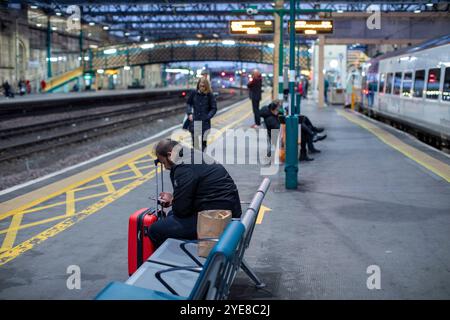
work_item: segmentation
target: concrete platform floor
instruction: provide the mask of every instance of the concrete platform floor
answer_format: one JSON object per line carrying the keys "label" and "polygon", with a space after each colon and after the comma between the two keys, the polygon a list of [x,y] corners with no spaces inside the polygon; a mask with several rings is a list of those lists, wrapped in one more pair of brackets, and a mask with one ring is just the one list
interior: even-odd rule
{"label": "concrete platform floor", "polygon": [[[380,140],[370,132],[337,113],[338,106],[317,110],[313,102],[305,101],[301,109],[316,125],[325,127],[328,138],[315,146],[323,151],[312,162],[300,163],[298,191],[286,191],[284,187],[284,169],[280,167],[278,174],[271,177],[272,185],[263,204],[272,210],[266,212],[261,224],[256,226],[251,245],[245,258],[267,285],[265,289],[257,290],[241,271],[233,285],[231,298],[236,299],[450,299],[450,183]],[[111,280],[127,280],[127,218],[133,210],[150,205],[148,197],[154,195],[154,179],[151,179],[92,215],[8,262],[0,266],[0,299],[91,299]],[[239,188],[242,202],[250,200],[262,178],[259,165],[226,165]],[[81,289],[68,290],[66,283],[69,276],[66,269],[71,265],[78,265],[81,271]],[[381,289],[368,290],[368,267],[374,265],[380,268]],[[423,147],[424,152],[440,160],[444,166],[450,165],[450,158]],[[417,142],[388,128],[381,127],[406,143],[417,146]],[[247,128],[252,124],[250,116],[237,126]],[[166,174],[166,187],[170,183]]]}

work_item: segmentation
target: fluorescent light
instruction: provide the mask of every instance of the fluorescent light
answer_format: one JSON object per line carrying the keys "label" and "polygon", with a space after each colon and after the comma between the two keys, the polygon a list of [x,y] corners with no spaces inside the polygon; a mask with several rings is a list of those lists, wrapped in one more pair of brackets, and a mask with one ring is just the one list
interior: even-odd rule
{"label": "fluorescent light", "polygon": [[34,5],[31,5],[30,8],[33,9],[38,9],[38,6]]}
{"label": "fluorescent light", "polygon": [[124,34],[125,36],[129,36],[131,34],[129,32],[125,32]]}
{"label": "fluorescent light", "polygon": [[57,17],[58,16],[61,16],[63,14],[60,12],[56,12]]}
{"label": "fluorescent light", "polygon": [[147,38],[144,39],[145,43],[146,42],[150,40]]}
{"label": "fluorescent light", "polygon": [[53,31],[57,31],[57,27],[53,27],[51,28]]}
{"label": "fluorescent light", "polygon": [[97,73],[102,74],[104,73],[104,70],[103,69],[99,69],[98,68]]}
{"label": "fluorescent light", "polygon": [[275,47],[274,43],[269,43],[268,46],[270,48],[274,48]]}
{"label": "fluorescent light", "polygon": [[421,13],[421,10],[419,9],[415,10],[414,9],[414,13]]}
{"label": "fluorescent light", "polygon": [[94,26],[95,24],[95,22],[89,22],[90,27],[91,26]]}
{"label": "fluorescent light", "polygon": [[214,33],[212,34],[214,38],[219,38],[219,35],[216,33]]}
{"label": "fluorescent light", "polygon": [[341,9],[339,9],[338,8],[337,13],[342,13],[345,11]]}
{"label": "fluorescent light", "polygon": [[129,66],[124,66],[124,70],[128,70],[127,71],[131,69],[131,67]]}
{"label": "fluorescent light", "polygon": [[107,26],[103,26],[103,30],[109,30],[109,27]]}
{"label": "fluorescent light", "polygon": [[431,7],[433,6],[433,3],[427,3],[426,6]]}
{"label": "fluorescent light", "polygon": [[167,68],[166,67],[165,72],[170,73],[176,73],[189,74],[189,70],[185,69],[177,68],[179,69],[175,68]]}
{"label": "fluorescent light", "polygon": [[142,44],[140,47],[143,49],[149,49],[154,48],[154,44],[153,43],[150,43],[146,44]]}
{"label": "fluorescent light", "polygon": [[224,40],[223,39],[222,44],[227,45],[234,45],[237,43],[233,40]]}
{"label": "fluorescent light", "polygon": [[43,25],[41,23],[37,23],[36,25],[37,27],[41,27]]}
{"label": "fluorescent light", "polygon": [[103,51],[105,55],[106,54],[115,54],[117,51],[117,49],[113,48],[111,49],[107,49]]}
{"label": "fluorescent light", "polygon": [[199,41],[195,40],[189,40],[185,42],[187,46],[188,45],[198,45],[199,43]]}
{"label": "fluorescent light", "polygon": [[97,49],[98,47],[98,45],[92,44],[88,46],[93,49]]}
{"label": "fluorescent light", "polygon": [[87,56],[85,56],[84,59],[84,61],[89,61],[89,57]]}

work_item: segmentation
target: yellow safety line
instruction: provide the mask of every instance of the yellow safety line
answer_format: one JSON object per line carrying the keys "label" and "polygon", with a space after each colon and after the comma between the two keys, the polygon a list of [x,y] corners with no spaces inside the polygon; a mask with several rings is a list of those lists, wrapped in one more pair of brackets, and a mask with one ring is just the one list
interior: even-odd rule
{"label": "yellow safety line", "polygon": [[111,180],[109,175],[107,174],[103,175],[102,177],[109,193],[112,193],[116,191],[116,190]]}
{"label": "yellow safety line", "polygon": [[75,215],[75,192],[72,190],[70,190],[66,192],[66,216],[72,216],[74,213]]}
{"label": "yellow safety line", "polygon": [[[4,252],[0,253],[0,266],[15,258],[19,255],[31,249],[36,245],[48,239],[65,230],[77,222],[82,220],[124,195],[153,177],[155,169],[140,177],[128,185],[114,192],[107,197],[90,206],[79,213],[71,216],[63,221],[14,247]],[[24,216],[20,212],[37,204],[68,191],[100,177],[106,173],[110,174],[114,170],[129,164],[146,155],[139,155],[124,163],[117,165],[112,168],[93,177],[71,185],[59,191],[40,199],[34,201],[4,214],[0,215],[0,219],[4,218],[11,215],[20,216]],[[242,117],[218,131],[223,132],[235,124],[241,122],[250,115],[251,110]],[[12,222],[8,229],[7,239],[9,233],[16,235],[21,221],[13,227]],[[55,220],[59,217],[54,217],[49,219]]]}
{"label": "yellow safety line", "polygon": [[450,182],[450,166],[443,162],[405,143],[393,135],[374,124],[363,119],[351,113],[340,110],[336,111],[348,120],[364,128],[373,134],[386,144],[398,151],[422,166],[439,176],[448,182]]}

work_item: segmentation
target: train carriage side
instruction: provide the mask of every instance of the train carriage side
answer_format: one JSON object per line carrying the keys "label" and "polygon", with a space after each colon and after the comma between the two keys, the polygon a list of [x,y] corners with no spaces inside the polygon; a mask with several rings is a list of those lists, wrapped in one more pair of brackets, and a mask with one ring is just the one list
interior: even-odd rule
{"label": "train carriage side", "polygon": [[[450,141],[450,42],[446,44],[424,49],[413,48],[403,52],[398,55],[374,60],[375,67],[368,73],[366,87],[368,88],[366,97],[363,101],[363,108],[368,109],[379,116],[396,121],[424,134],[438,137],[446,142]],[[368,97],[372,93],[372,102]]]}

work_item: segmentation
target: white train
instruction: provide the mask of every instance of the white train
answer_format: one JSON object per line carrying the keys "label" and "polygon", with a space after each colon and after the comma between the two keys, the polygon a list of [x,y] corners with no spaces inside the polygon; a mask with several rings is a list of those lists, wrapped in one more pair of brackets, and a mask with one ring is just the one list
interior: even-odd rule
{"label": "white train", "polygon": [[398,126],[413,132],[420,138],[441,147],[450,145],[450,34],[415,46],[389,53],[371,60],[363,80],[363,87],[361,101],[361,108],[371,116],[386,119]]}

